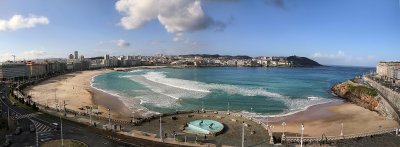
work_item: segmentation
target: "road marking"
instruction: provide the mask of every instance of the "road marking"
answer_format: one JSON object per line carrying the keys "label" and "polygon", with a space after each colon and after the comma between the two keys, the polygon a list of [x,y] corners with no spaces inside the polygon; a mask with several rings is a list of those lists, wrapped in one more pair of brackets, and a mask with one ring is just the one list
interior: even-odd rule
{"label": "road marking", "polygon": [[37,121],[33,120],[32,121],[34,124],[37,132],[40,133],[48,132],[52,131],[52,128],[51,127]]}
{"label": "road marking", "polygon": [[31,113],[29,114],[22,115],[18,114],[16,115],[11,117],[11,119],[18,120],[18,119],[29,118],[34,117],[40,114],[38,113]]}

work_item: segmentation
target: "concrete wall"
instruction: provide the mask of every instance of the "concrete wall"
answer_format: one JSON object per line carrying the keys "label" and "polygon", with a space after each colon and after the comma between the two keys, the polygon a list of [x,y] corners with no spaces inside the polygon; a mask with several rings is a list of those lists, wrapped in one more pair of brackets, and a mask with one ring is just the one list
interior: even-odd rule
{"label": "concrete wall", "polygon": [[381,95],[388,100],[389,105],[393,106],[393,109],[396,109],[397,112],[395,112],[397,115],[397,119],[398,117],[398,113],[400,110],[400,93],[394,91],[380,84],[365,76],[363,76],[363,80],[369,84],[369,85],[378,90]]}

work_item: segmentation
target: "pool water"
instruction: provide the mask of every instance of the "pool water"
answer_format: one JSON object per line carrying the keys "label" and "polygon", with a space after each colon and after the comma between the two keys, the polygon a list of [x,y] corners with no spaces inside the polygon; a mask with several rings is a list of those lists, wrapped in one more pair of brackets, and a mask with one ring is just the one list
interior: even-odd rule
{"label": "pool water", "polygon": [[188,127],[185,128],[186,131],[190,133],[203,134],[207,135],[216,134],[222,131],[224,127],[225,126],[221,123],[217,121],[211,120],[195,120],[188,123]]}

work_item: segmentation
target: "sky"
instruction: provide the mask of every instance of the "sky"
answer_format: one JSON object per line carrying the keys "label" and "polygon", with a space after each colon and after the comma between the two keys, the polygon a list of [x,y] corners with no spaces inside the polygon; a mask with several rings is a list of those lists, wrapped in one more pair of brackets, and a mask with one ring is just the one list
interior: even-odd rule
{"label": "sky", "polygon": [[0,0],[0,61],[11,60],[15,54],[17,60],[44,58],[66,58],[75,51],[86,57],[101,56],[105,54],[116,55],[148,55],[163,54],[172,55],[198,53],[232,55],[267,56],[287,56],[294,55],[308,57],[326,65],[369,66],[374,66],[380,61],[398,61],[400,57],[400,0],[394,0],[83,0]]}

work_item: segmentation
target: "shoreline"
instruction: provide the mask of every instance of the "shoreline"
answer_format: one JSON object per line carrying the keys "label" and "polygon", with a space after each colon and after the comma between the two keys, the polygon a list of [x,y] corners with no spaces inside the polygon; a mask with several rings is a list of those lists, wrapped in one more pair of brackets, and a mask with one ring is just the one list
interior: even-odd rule
{"label": "shoreline", "polygon": [[301,133],[300,125],[303,123],[305,127],[304,134],[305,136],[316,137],[321,137],[322,135],[331,136],[336,136],[340,135],[341,131],[341,123],[343,123],[343,134],[346,135],[366,132],[375,131],[380,129],[396,127],[399,125],[397,121],[393,120],[387,120],[382,116],[375,112],[345,101],[340,102],[334,102],[322,104],[314,105],[303,111],[290,115],[278,117],[264,118],[260,119],[263,123],[268,123],[273,126],[273,130],[277,137],[280,137],[283,131],[282,123],[286,122],[285,131],[286,136],[299,136]]}
{"label": "shoreline", "polygon": [[[119,99],[111,101],[109,102],[115,102],[111,104],[109,103],[104,103],[98,104],[99,99],[107,99],[114,96],[107,93],[101,93],[95,89],[91,87],[91,83],[92,77],[102,74],[112,72],[114,70],[102,69],[101,70],[81,71],[76,72],[58,76],[51,78],[36,85],[30,86],[24,89],[24,93],[32,96],[32,100],[37,103],[43,104],[53,108],[57,108],[57,105],[61,107],[65,100],[67,110],[68,109],[74,110],[82,113],[86,113],[89,111],[83,108],[93,106],[98,106],[98,112],[101,112],[102,116],[108,117],[108,109],[111,108],[110,113],[113,118],[122,119],[126,120],[126,117],[122,117],[121,113],[112,109],[113,108],[119,108],[122,110],[127,107],[123,104],[118,102]],[[96,100],[95,97],[99,97]]]}
{"label": "shoreline", "polygon": [[[322,133],[328,136],[335,136],[340,134],[340,128],[342,121],[344,124],[344,134],[351,134],[377,130],[381,128],[392,127],[398,126],[397,122],[393,120],[384,120],[384,118],[376,113],[351,103],[339,101],[325,103],[312,105],[300,110],[280,115],[261,117],[255,117],[267,124],[267,122],[275,127],[272,130],[276,133],[282,132],[282,127],[281,122],[286,121],[285,131],[287,136],[299,134],[300,124],[304,123],[306,129],[304,133],[306,136],[321,137]],[[130,120],[132,117],[132,112],[135,111],[135,117],[141,117],[146,114],[153,113],[149,111],[141,109],[137,107],[131,108],[125,104],[122,97],[111,94],[106,91],[97,89],[92,86],[92,80],[95,76],[115,71],[116,70],[96,70],[94,71],[85,71],[68,74],[52,78],[34,86],[28,87],[24,89],[25,93],[31,93],[32,97],[32,100],[37,102],[49,97],[46,93],[55,89],[58,91],[64,91],[60,94],[56,93],[60,99],[66,99],[70,101],[74,100],[70,95],[80,96],[84,96],[79,98],[88,103],[84,103],[90,105],[99,105],[99,111],[103,112],[103,116],[108,117],[107,108],[111,109],[111,114],[113,118],[124,120]],[[78,101],[79,103],[66,105],[68,109],[76,110],[82,112],[86,112],[83,110],[79,110],[79,104],[83,101]],[[73,87],[77,85],[82,85],[80,91],[75,90]],[[146,67],[137,67],[131,70],[146,69]],[[370,120],[365,124],[365,120]],[[42,99],[38,99],[37,97],[42,97]],[[54,107],[54,104],[49,106]]]}

